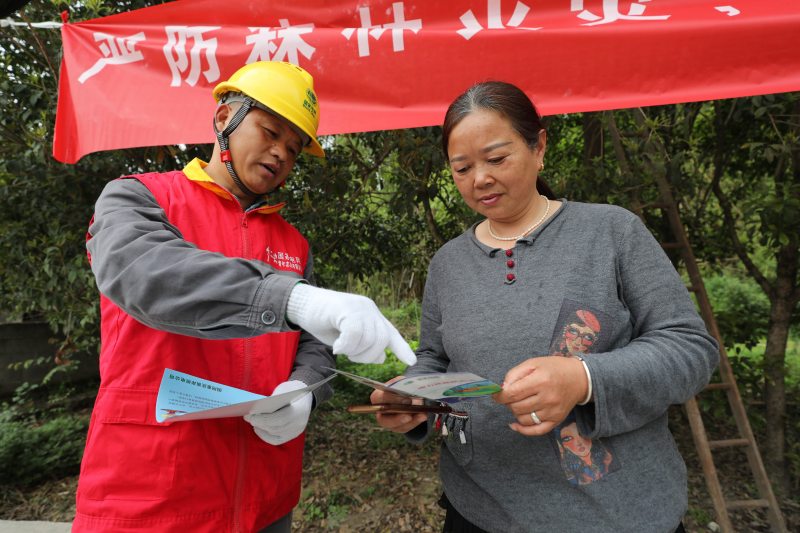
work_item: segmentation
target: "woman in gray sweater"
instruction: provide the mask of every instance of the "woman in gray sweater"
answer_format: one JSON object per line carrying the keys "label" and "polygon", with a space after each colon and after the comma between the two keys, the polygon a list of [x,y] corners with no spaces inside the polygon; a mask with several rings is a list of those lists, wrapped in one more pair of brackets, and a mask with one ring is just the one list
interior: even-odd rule
{"label": "woman in gray sweater", "polygon": [[[486,82],[471,87],[450,105],[443,126],[443,147],[457,187],[468,206],[486,218],[438,250],[430,264],[424,295],[418,363],[405,374],[469,371],[504,385],[501,393],[462,404],[469,417],[434,419],[422,414],[379,414],[377,423],[419,442],[444,425],[447,429],[439,464],[447,510],[444,532],[528,532],[577,531],[670,533],[683,530],[681,521],[687,507],[686,469],[666,424],[669,405],[683,403],[706,385],[718,361],[717,345],[704,326],[681,279],[655,239],[636,216],[620,207],[556,200],[537,177],[543,167],[547,136],[534,105],[518,87],[502,82]],[[375,390],[372,403],[402,402],[401,398]]]}

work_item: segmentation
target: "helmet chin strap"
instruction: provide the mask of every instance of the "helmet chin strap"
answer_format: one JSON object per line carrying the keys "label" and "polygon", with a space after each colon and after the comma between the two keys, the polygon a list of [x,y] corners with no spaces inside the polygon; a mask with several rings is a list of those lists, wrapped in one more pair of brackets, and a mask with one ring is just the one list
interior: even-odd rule
{"label": "helmet chin strap", "polygon": [[242,98],[242,105],[236,111],[226,127],[221,132],[217,128],[215,119],[213,125],[220,149],[220,159],[225,165],[234,183],[245,196],[253,198],[257,198],[264,195],[258,194],[248,188],[242,181],[237,174],[233,166],[232,159],[229,147],[229,136],[241,123],[254,104],[254,100],[249,97]]}

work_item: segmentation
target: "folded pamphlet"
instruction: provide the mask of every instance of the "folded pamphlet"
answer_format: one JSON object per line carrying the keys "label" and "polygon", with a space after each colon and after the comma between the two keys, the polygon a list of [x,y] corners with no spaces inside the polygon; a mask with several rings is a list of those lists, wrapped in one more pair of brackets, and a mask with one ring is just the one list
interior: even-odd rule
{"label": "folded pamphlet", "polygon": [[273,396],[264,396],[166,368],[158,392],[156,407],[156,421],[161,422],[185,421],[194,420],[242,416],[252,413],[272,413],[285,406],[304,394],[312,391],[334,378],[335,374],[304,388]]}
{"label": "folded pamphlet", "polygon": [[389,385],[361,376],[337,369],[327,368],[338,374],[376,389],[412,398],[420,398],[449,403],[455,403],[468,398],[487,396],[502,391],[501,387],[493,382],[475,374],[466,372],[430,373],[405,377]]}

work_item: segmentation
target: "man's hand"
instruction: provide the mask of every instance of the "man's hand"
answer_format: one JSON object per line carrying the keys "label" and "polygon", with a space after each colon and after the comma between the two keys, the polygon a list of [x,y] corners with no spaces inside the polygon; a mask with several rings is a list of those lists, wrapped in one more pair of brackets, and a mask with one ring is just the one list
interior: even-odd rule
{"label": "man's hand", "polygon": [[[312,394],[308,392],[294,400],[288,405],[272,413],[244,415],[244,419],[252,425],[256,434],[267,443],[274,445],[284,444],[300,435],[305,429],[312,407]],[[279,384],[272,393],[273,396],[289,392],[306,387],[306,384],[298,380],[293,380]]]}
{"label": "man's hand", "polygon": [[290,295],[287,310],[287,319],[313,335],[321,341],[332,346],[334,354],[346,354],[351,361],[359,363],[382,363],[385,359],[384,351],[387,347],[393,351],[400,361],[409,365],[416,364],[416,355],[394,326],[385,318],[372,300],[363,296],[317,288],[304,283],[298,283]]}

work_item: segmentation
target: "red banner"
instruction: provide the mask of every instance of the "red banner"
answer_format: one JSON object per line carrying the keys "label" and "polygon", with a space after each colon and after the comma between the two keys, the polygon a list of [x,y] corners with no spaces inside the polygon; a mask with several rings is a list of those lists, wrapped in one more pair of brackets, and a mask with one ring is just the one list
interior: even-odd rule
{"label": "red banner", "polygon": [[283,60],[300,65],[313,75],[321,107],[320,135],[438,125],[449,102],[471,84],[488,79],[511,81],[527,91],[543,114],[594,111],[800,90],[800,10],[795,0],[439,0],[293,0],[180,0],[166,4],[62,27],[63,53],[53,154],[57,160],[70,163],[93,151],[152,145],[213,142],[211,89],[243,64],[258,60]]}

